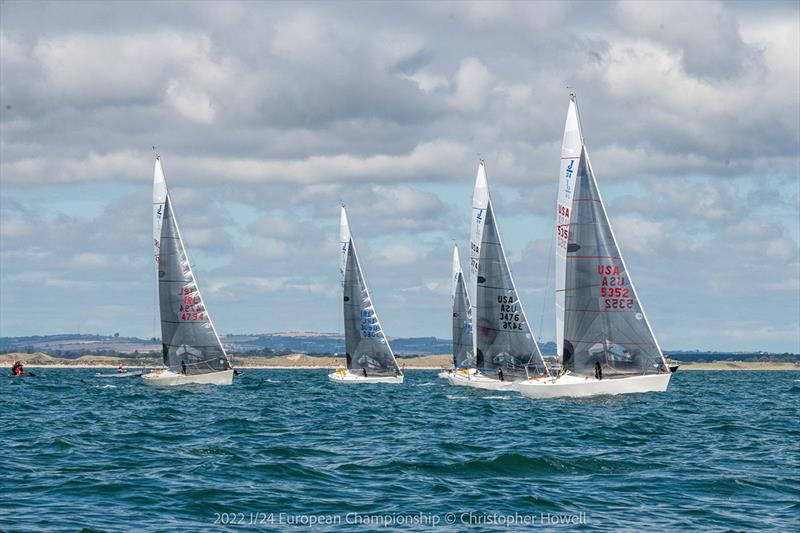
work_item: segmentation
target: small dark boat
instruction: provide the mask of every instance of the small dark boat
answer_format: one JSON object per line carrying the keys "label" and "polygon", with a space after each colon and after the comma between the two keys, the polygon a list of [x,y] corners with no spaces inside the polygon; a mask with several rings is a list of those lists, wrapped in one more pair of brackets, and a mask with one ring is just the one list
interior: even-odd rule
{"label": "small dark boat", "polygon": [[671,373],[675,373],[678,369],[680,365],[679,364],[675,364],[670,366],[669,367]]}

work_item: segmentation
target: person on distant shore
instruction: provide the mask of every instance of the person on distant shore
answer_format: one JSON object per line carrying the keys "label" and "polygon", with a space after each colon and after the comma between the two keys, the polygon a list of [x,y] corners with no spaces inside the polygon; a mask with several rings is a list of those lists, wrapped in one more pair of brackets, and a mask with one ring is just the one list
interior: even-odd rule
{"label": "person on distant shore", "polygon": [[181,368],[182,374],[186,375],[186,364],[184,360],[181,360]]}
{"label": "person on distant shore", "polygon": [[366,368],[362,368],[363,374],[364,377],[368,377]]}
{"label": "person on distant shore", "polygon": [[500,381],[504,381],[504,375],[502,369],[503,368],[498,368],[498,378]]}

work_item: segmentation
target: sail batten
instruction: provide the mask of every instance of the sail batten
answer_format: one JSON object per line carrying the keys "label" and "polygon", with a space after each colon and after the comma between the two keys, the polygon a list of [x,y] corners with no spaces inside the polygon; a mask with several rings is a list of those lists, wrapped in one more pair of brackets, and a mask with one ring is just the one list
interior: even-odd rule
{"label": "sail batten", "polygon": [[342,276],[346,358],[347,369],[365,371],[374,375],[392,375],[399,374],[400,370],[379,320],[361,268],[344,207],[342,207],[340,222],[340,251],[341,255],[340,272]]}

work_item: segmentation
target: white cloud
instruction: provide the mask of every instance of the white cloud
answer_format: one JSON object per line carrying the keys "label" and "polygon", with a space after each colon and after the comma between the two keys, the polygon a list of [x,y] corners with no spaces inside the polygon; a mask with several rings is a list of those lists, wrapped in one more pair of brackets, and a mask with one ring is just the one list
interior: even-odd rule
{"label": "white cloud", "polygon": [[630,251],[642,255],[652,255],[656,253],[662,245],[669,237],[666,231],[663,223],[651,221],[637,217],[623,216],[625,217],[616,217],[612,220],[619,246],[624,250],[623,253]]}
{"label": "white cloud", "polygon": [[40,38],[34,49],[34,55],[43,68],[45,79],[40,91],[46,95],[83,105],[112,104],[152,101],[169,80],[186,76],[187,83],[204,84],[218,78],[221,70],[210,57],[210,42],[207,37],[186,35],[176,32],[162,32],[124,35],[104,34],[71,34]]}
{"label": "white cloud", "polygon": [[[338,200],[346,200],[372,287],[381,303],[381,317],[397,334],[448,334],[446,320],[421,323],[419,317],[447,316],[449,302],[433,289],[447,283],[452,238],[464,241],[477,153],[486,159],[498,210],[506,243],[532,323],[548,293],[546,277],[559,152],[569,85],[578,88],[589,151],[623,250],[665,347],[715,347],[725,343],[717,333],[735,323],[742,308],[752,315],[754,337],[771,321],[787,331],[798,322],[796,284],[777,282],[797,278],[797,239],[800,52],[796,5],[775,3],[633,4],[592,3],[579,9],[562,2],[445,2],[386,5],[325,3],[295,4],[158,5],[149,10],[121,2],[100,10],[76,3],[16,4],[4,5],[0,45],[0,150],[3,331],[75,327],[60,317],[30,321],[40,302],[82,294],[70,314],[101,329],[122,330],[123,319],[99,311],[111,297],[131,303],[132,333],[151,333],[153,275],[147,210],[153,145],[159,143],[184,236],[198,263],[216,322],[240,330],[337,329],[339,309],[336,234]],[[276,314],[273,302],[291,298],[297,314]],[[754,338],[752,347],[780,346],[769,336]],[[719,310],[712,318],[693,298]],[[53,280],[42,299],[41,278]]]}
{"label": "white cloud", "polygon": [[418,252],[403,244],[393,244],[382,249],[379,254],[382,263],[389,265],[395,265],[406,266],[413,265],[420,260],[420,256]]}
{"label": "white cloud", "polygon": [[472,0],[444,0],[427,4],[424,8],[440,15],[451,17],[458,17],[466,22],[471,29],[480,31],[489,29],[505,31],[523,29],[521,33],[532,32],[531,36],[535,37],[535,32],[541,32],[551,28],[558,27],[570,8],[567,2],[552,1],[520,2],[509,0],[494,0],[490,1]]}
{"label": "white cloud", "polygon": [[337,33],[335,26],[322,15],[309,10],[302,10],[289,16],[276,26],[271,49],[272,53],[289,61],[296,61],[305,62],[328,69],[332,68],[346,66],[346,58],[337,48],[342,45],[341,39],[343,35]]}
{"label": "white cloud", "polygon": [[33,185],[83,182],[90,181],[112,181],[120,177],[131,180],[147,174],[146,169],[149,165],[148,157],[141,153],[129,150],[103,154],[90,151],[85,157],[79,158],[70,157],[61,159],[54,157],[42,156],[26,158],[10,161],[0,161],[0,167],[4,182],[8,184]]}
{"label": "white cloud", "polygon": [[450,81],[445,75],[430,71],[429,69],[421,69],[412,74],[403,74],[397,75],[403,79],[407,79],[414,82],[425,93],[432,93],[439,89],[450,87]]}
{"label": "white cloud", "polygon": [[0,59],[5,65],[25,63],[28,55],[28,51],[24,45],[10,38],[4,30],[0,30]]}
{"label": "white cloud", "polygon": [[224,176],[229,180],[244,182],[281,182],[309,184],[342,180],[353,181],[385,181],[394,180],[413,181],[423,175],[453,176],[453,169],[449,162],[468,159],[465,148],[457,143],[439,140],[417,144],[410,153],[402,154],[378,154],[361,157],[349,154],[325,155],[314,155],[303,159],[285,160],[261,160],[246,158],[197,157],[189,159],[181,159],[180,163],[195,176]]}
{"label": "white cloud", "polygon": [[[451,161],[468,161],[470,157],[466,149],[457,143],[437,140],[418,144],[407,154],[379,154],[360,156],[350,154],[316,155],[301,159],[263,159],[210,156],[199,154],[195,156],[165,156],[170,168],[180,168],[180,175],[216,184],[221,180],[244,183],[293,183],[313,184],[343,180],[380,182],[393,180],[414,181],[430,175],[449,180],[457,171]],[[86,157],[64,157],[44,156],[0,162],[5,182],[23,185],[50,183],[69,183],[89,181],[109,181],[120,178],[137,181],[153,171],[147,170],[152,164],[152,154],[125,150],[106,154],[91,152]]]}
{"label": "white cloud", "polygon": [[684,68],[689,73],[702,76],[727,76],[740,73],[744,62],[750,59],[751,52],[741,38],[736,18],[728,7],[721,2],[713,1],[696,2],[690,1],[650,2],[639,0],[623,0],[617,4],[618,19],[627,30],[647,37],[678,51]]}
{"label": "white cloud", "polygon": [[109,255],[98,253],[86,252],[84,253],[79,253],[72,257],[71,262],[72,266],[79,268],[108,268],[112,263],[112,259]]}
{"label": "white cloud", "polygon": [[476,58],[467,58],[462,61],[454,79],[455,92],[447,99],[450,105],[462,111],[479,111],[485,107],[493,77],[487,68]]}
{"label": "white cloud", "polygon": [[216,110],[212,104],[209,96],[202,92],[181,84],[182,83],[174,79],[169,81],[166,90],[166,98],[168,103],[181,115],[195,122],[209,124],[213,122],[216,114]]}

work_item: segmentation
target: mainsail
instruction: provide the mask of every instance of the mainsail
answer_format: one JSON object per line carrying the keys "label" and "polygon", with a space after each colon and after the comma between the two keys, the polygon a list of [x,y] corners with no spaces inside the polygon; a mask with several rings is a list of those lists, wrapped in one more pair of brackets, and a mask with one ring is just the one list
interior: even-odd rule
{"label": "mainsail", "polygon": [[453,284],[452,288],[453,306],[452,330],[453,340],[453,363],[455,368],[461,368],[474,367],[472,335],[472,324],[470,310],[470,303],[466,285],[460,263],[458,249],[455,245],[453,259]]}
{"label": "mainsail", "polygon": [[340,270],[343,282],[343,301],[347,370],[365,370],[372,375],[394,375],[400,372],[397,362],[380,324],[362,272],[350,230],[345,209],[343,206],[341,210],[340,235],[341,257]]}
{"label": "mainsail", "polygon": [[556,299],[558,352],[564,368],[580,375],[593,375],[596,363],[603,365],[603,376],[657,373],[666,370],[665,361],[642,308],[609,222],[582,136],[576,101],[573,95],[570,102],[564,137],[557,209]]}
{"label": "mainsail", "polygon": [[490,370],[503,368],[504,373],[524,374],[526,366],[533,365],[539,373],[545,372],[545,365],[537,344],[531,332],[514,283],[501,241],[489,193],[484,164],[481,160],[478,169],[473,199],[473,214],[471,228],[471,260],[470,301],[472,305],[473,347],[476,367]]}
{"label": "mainsail", "polygon": [[166,186],[160,161],[157,157],[154,178],[154,193],[153,197],[155,258],[157,267],[162,337],[162,350],[164,364],[174,371],[191,375],[228,370],[231,366],[204,304],[186,253]]}

